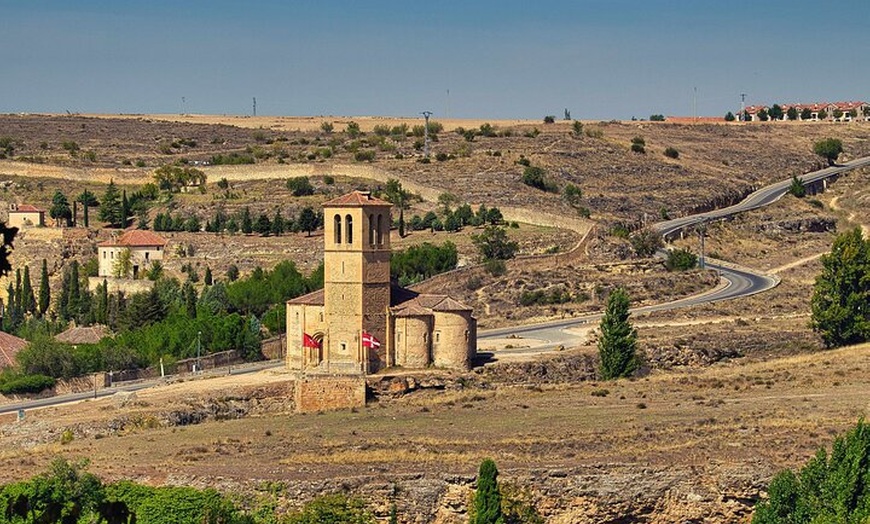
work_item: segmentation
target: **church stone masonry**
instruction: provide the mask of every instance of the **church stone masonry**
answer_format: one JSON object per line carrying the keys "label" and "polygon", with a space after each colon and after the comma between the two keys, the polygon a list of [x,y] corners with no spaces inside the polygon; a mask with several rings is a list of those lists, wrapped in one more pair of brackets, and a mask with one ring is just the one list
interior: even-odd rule
{"label": "church stone masonry", "polygon": [[[288,368],[311,374],[359,375],[373,373],[391,366],[410,368],[436,367],[463,370],[468,369],[476,353],[476,320],[470,308],[445,295],[420,294],[401,287],[390,280],[390,203],[371,196],[369,192],[355,191],[324,203],[324,289],[287,301],[287,342],[286,363]],[[364,335],[373,337],[378,343],[366,344],[363,340]]]}

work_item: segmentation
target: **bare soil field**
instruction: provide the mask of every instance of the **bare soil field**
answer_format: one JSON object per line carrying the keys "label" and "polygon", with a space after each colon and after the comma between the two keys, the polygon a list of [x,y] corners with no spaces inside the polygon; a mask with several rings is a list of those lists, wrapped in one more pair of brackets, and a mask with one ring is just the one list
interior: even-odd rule
{"label": "bare soil field", "polygon": [[[768,477],[776,470],[800,464],[868,411],[870,345],[756,362],[742,360],[679,371],[656,372],[644,378],[603,384],[576,379],[564,364],[583,355],[567,354],[542,360],[518,373],[497,364],[464,378],[437,375],[417,379],[446,387],[446,392],[426,388],[395,397],[383,396],[362,410],[304,415],[288,415],[288,376],[268,371],[256,376],[220,378],[154,388],[136,395],[29,412],[24,422],[1,421],[4,445],[0,483],[25,477],[42,468],[55,455],[90,458],[92,471],[108,479],[131,478],[154,484],[210,486],[250,495],[264,495],[267,483],[280,482],[282,507],[296,505],[322,491],[349,490],[385,510],[395,500],[403,522],[461,522],[474,471],[484,456],[496,459],[504,482],[520,484],[550,522],[600,522],[622,517],[624,521],[669,522],[700,519],[706,522],[745,522]],[[74,431],[74,441],[64,446],[58,442],[65,428]]]}

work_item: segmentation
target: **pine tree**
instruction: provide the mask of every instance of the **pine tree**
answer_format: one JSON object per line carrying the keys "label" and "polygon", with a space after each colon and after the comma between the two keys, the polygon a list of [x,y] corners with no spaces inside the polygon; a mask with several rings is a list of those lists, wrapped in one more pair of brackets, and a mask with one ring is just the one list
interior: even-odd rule
{"label": "pine tree", "polygon": [[206,286],[211,286],[213,283],[213,276],[210,267],[206,267],[206,269],[204,275],[203,281]]}
{"label": "pine tree", "polygon": [[47,264],[47,260],[43,258],[42,265],[39,293],[38,314],[41,318],[45,315],[50,305],[51,294],[48,275]]}
{"label": "pine tree", "polygon": [[51,218],[55,219],[55,225],[58,226],[64,225],[69,226],[71,225],[72,212],[68,201],[65,195],[59,190],[57,190],[52,199],[52,205],[49,212]]}
{"label": "pine tree", "polygon": [[36,314],[36,302],[33,289],[29,270],[29,266],[25,266],[23,275],[22,290],[22,307],[24,312],[32,314]]}
{"label": "pine tree", "polygon": [[275,236],[279,236],[284,233],[286,229],[286,225],[279,208],[276,213],[271,223],[271,233]]}
{"label": "pine tree", "polygon": [[601,333],[598,343],[599,357],[600,355],[599,374],[603,380],[607,380],[629,376],[638,368],[638,362],[636,351],[637,334],[629,320],[629,311],[630,301],[628,295],[623,289],[619,288],[612,292],[608,298],[605,313],[600,324]]}
{"label": "pine tree", "polygon": [[122,209],[121,196],[113,180],[110,180],[100,206],[99,218],[108,223],[109,227],[121,227],[122,223]]}
{"label": "pine tree", "polygon": [[244,234],[251,234],[253,231],[253,222],[251,216],[250,209],[246,206],[243,210],[241,223],[242,221],[241,229]]}
{"label": "pine tree", "polygon": [[825,343],[828,347],[860,343],[870,339],[870,310],[867,306],[870,300],[870,239],[864,239],[860,227],[838,235],[834,241],[831,252],[821,258],[823,268],[821,273],[816,279],[813,295],[811,300],[813,329],[821,335]]}
{"label": "pine tree", "polygon": [[472,524],[502,524],[504,521],[501,508],[501,495],[497,481],[498,471],[495,462],[491,459],[485,459],[480,466],[478,477],[478,485],[477,490],[474,496],[474,513]]}

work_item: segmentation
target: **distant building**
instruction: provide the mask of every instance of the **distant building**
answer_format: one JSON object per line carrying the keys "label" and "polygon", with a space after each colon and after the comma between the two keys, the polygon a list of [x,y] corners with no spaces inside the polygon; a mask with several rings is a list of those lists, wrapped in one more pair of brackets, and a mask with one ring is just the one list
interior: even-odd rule
{"label": "distant building", "polygon": [[28,341],[7,333],[0,331],[0,369],[16,366],[16,355],[28,345]]}
{"label": "distant building", "polygon": [[392,366],[423,368],[430,366],[466,370],[476,354],[476,337],[477,323],[471,308],[445,295],[425,295],[402,288],[390,280],[390,203],[373,197],[367,192],[357,191],[324,203],[324,289],[287,301],[287,342],[286,363],[289,368],[310,373],[346,374],[367,374]]}
{"label": "distant building", "polygon": [[[794,107],[796,114],[795,120],[802,121],[836,121],[840,122],[857,121],[870,121],[870,104],[864,101],[829,102],[781,104],[783,115],[777,120],[788,120],[788,110]],[[769,115],[770,107],[765,105],[752,105],[745,108],[742,119],[746,121],[763,121],[762,114]]]}
{"label": "distant building", "polygon": [[[162,261],[164,257],[165,247],[167,243],[163,238],[149,231],[143,230],[128,230],[116,239],[109,240],[98,244],[99,277],[109,278],[114,277],[139,279],[142,272],[150,268],[154,261]],[[125,264],[127,253],[129,251],[129,262]],[[120,267],[124,264],[128,267]]]}
{"label": "distant building", "polygon": [[42,227],[45,225],[44,221],[45,211],[34,206],[26,204],[17,205],[12,203],[8,215],[8,226],[20,228],[27,227]]}

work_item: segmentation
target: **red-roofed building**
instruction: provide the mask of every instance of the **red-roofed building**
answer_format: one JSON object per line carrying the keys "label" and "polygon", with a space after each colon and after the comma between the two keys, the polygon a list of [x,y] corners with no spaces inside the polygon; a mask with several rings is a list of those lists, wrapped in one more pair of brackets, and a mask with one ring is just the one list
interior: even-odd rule
{"label": "red-roofed building", "polygon": [[154,262],[163,260],[165,249],[167,242],[161,237],[149,231],[135,229],[124,232],[120,237],[102,242],[98,245],[99,277],[130,278],[137,279],[142,271],[149,269]]}
{"label": "red-roofed building", "polygon": [[20,228],[27,227],[44,227],[44,221],[45,211],[32,205],[24,204],[17,205],[12,203],[8,215],[8,226]]}
{"label": "red-roofed building", "polygon": [[[832,103],[826,102],[782,104],[783,116],[778,120],[788,120],[788,112],[791,107],[795,109],[795,120],[821,121],[870,121],[870,104],[860,101],[852,101],[848,102],[836,102]],[[770,107],[762,105],[753,105],[745,108],[745,113],[742,118],[746,121],[761,121],[762,110],[769,115]]]}
{"label": "red-roofed building", "polygon": [[25,348],[29,343],[25,340],[4,332],[0,331],[0,369],[14,366],[16,362],[15,358],[19,351]]}

